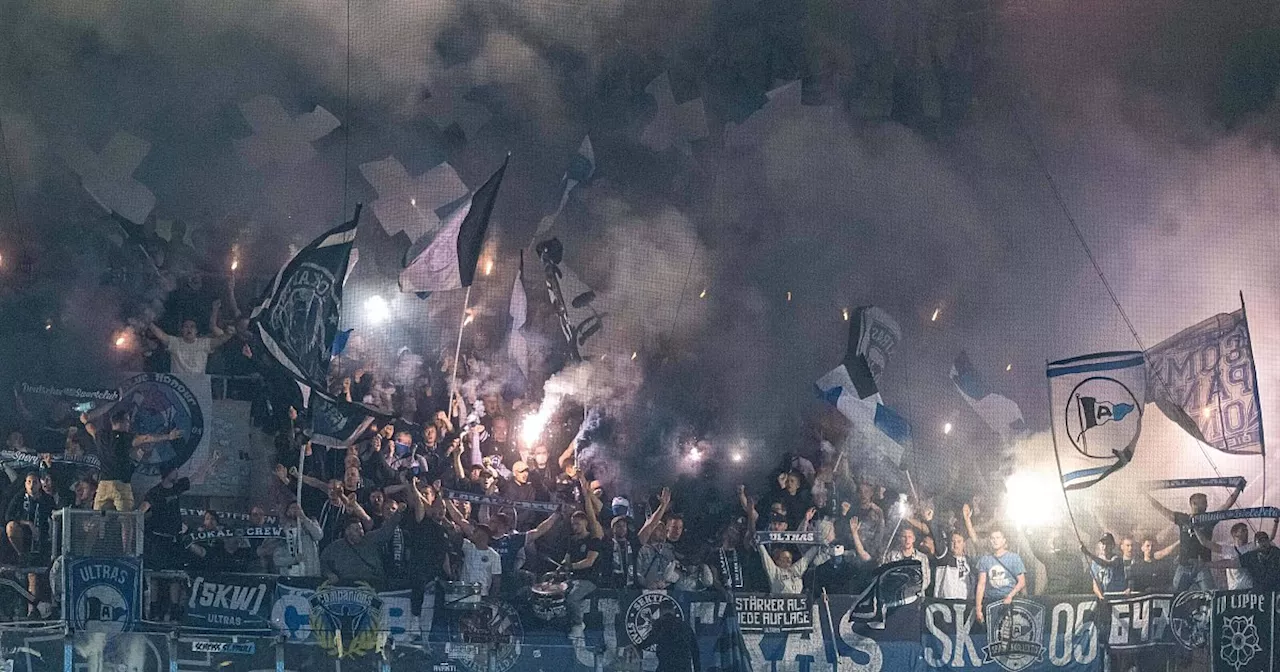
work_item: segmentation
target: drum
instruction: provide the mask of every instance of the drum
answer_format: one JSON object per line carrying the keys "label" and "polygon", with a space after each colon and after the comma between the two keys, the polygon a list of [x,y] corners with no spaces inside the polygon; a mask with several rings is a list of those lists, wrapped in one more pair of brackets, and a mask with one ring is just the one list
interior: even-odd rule
{"label": "drum", "polygon": [[565,617],[567,612],[566,597],[569,585],[565,582],[552,580],[534,584],[530,589],[531,593],[531,608],[534,615],[541,620],[550,621]]}
{"label": "drum", "polygon": [[456,581],[445,581],[442,588],[443,598],[442,608],[456,610],[472,610],[481,602],[481,584]]}

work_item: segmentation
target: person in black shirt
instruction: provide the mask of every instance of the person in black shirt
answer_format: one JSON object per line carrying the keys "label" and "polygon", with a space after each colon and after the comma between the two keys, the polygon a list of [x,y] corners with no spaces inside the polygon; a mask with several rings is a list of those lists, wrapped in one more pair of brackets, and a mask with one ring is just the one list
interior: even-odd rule
{"label": "person in black shirt", "polygon": [[1132,590],[1139,593],[1155,593],[1167,590],[1172,581],[1171,562],[1165,560],[1181,545],[1178,541],[1162,549],[1156,549],[1156,539],[1147,536],[1140,544],[1140,555],[1128,568],[1128,577]]}
{"label": "person in black shirt", "polygon": [[658,660],[657,672],[701,672],[699,649],[693,629],[674,611],[670,602],[662,602],[659,607],[659,616],[652,624],[650,634],[635,646],[639,651],[657,645],[656,655]]}
{"label": "person in black shirt", "polygon": [[[1208,497],[1202,493],[1196,493],[1189,496],[1190,514],[1172,511],[1148,495],[1149,502],[1166,518],[1179,527],[1179,551],[1178,564],[1174,575],[1173,592],[1183,592],[1194,586],[1199,590],[1210,591],[1216,587],[1210,568],[1213,529],[1214,523],[1192,525],[1191,517],[1208,511]],[[1238,498],[1242,490],[1237,487],[1220,510],[1230,509]]]}
{"label": "person in black shirt", "polygon": [[[134,498],[130,482],[138,461],[144,459],[150,453],[152,444],[179,439],[183,432],[176,428],[165,434],[137,435],[130,432],[131,419],[127,411],[117,411],[110,416],[110,431],[100,432],[87,416],[82,413],[81,420],[89,434],[97,442],[102,467],[94,504],[94,510],[104,510],[109,503],[116,511],[130,511],[134,509]],[[129,539],[124,539],[127,547]]]}
{"label": "person in black shirt", "polygon": [[1254,534],[1257,548],[1242,555],[1239,560],[1240,566],[1249,576],[1253,582],[1253,590],[1264,592],[1280,590],[1280,550],[1273,545],[1270,535],[1263,531],[1259,531]]}
{"label": "person in black shirt", "polygon": [[[190,480],[186,478],[176,478],[177,468],[169,468],[164,471],[160,482],[149,490],[139,508],[145,515],[144,557],[148,568],[157,569],[178,569],[185,560],[179,539],[184,530],[179,503],[180,496],[190,489]],[[157,601],[152,604],[150,613],[159,620],[176,620],[182,601],[183,585],[177,580],[152,578],[151,593]]]}
{"label": "person in black shirt", "polygon": [[49,546],[49,532],[54,504],[53,499],[41,490],[39,476],[33,471],[25,476],[23,492],[14,496],[7,505],[5,518],[6,522],[5,530],[11,546],[16,553],[20,564],[25,565],[39,560],[33,556],[43,552],[47,554]]}
{"label": "person in black shirt", "polygon": [[604,550],[603,532],[588,500],[587,511],[575,511],[570,518],[571,531],[569,551],[561,567],[570,573],[571,578],[569,591],[566,597],[566,605],[570,620],[570,638],[582,639],[584,630],[583,621],[582,602],[596,587],[594,582],[599,570],[595,563]]}

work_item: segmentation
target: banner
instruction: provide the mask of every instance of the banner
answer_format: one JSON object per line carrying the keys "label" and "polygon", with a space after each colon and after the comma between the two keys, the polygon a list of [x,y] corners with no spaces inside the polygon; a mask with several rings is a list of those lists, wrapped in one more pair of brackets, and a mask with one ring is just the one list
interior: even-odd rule
{"label": "banner", "polygon": [[180,541],[183,546],[189,546],[195,544],[230,538],[245,539],[282,539],[287,538],[287,533],[284,527],[276,525],[271,526],[265,525],[239,528],[225,528],[214,530],[198,530],[181,535]]}
{"label": "banner", "polygon": [[373,422],[388,422],[393,416],[381,413],[359,403],[350,402],[330,396],[317,388],[312,390],[308,400],[312,433],[310,438],[318,444],[328,446],[350,446],[357,442]]}
{"label": "banner", "polygon": [[1277,609],[1276,594],[1246,591],[1225,591],[1214,594],[1209,646],[1213,672],[1279,672],[1280,668],[1276,645],[1276,615]]}
{"label": "banner", "polygon": [[[44,462],[40,454],[36,454],[6,450],[0,450],[0,464],[17,469],[39,469]],[[77,465],[89,470],[100,470],[101,462],[96,455],[86,454],[76,458],[70,458],[63,455],[52,455],[50,461],[55,464]]]}
{"label": "banner", "polygon": [[869,585],[857,596],[849,610],[848,617],[873,629],[882,629],[892,612],[903,606],[915,603],[923,597],[923,566],[918,559],[905,559],[884,564],[876,569]]}
{"label": "banner", "polygon": [[119,411],[127,411],[132,419],[131,431],[137,434],[163,434],[175,429],[183,431],[179,439],[152,443],[149,456],[138,465],[138,473],[157,477],[164,469],[180,467],[195,457],[197,462],[210,459],[212,451],[206,436],[214,421],[210,378],[206,376],[193,376],[164,373],[144,373],[131,377],[120,386],[120,398],[99,422],[105,422],[106,417]]}
{"label": "banner", "polygon": [[119,401],[120,390],[84,385],[61,385],[44,382],[19,381],[13,387],[16,408],[22,418],[21,425],[27,445],[37,452],[61,452],[64,448],[66,437],[65,428],[77,426],[80,414]]}
{"label": "banner", "polygon": [[[315,579],[295,578],[281,578],[276,581],[274,602],[271,606],[271,621],[277,632],[289,642],[300,644],[318,644],[333,656],[352,657],[376,650],[387,637],[400,641],[409,641],[410,590],[375,592],[366,584],[355,586],[334,586]],[[423,630],[430,631],[432,607],[424,605]],[[430,593],[425,600],[434,602]]]}
{"label": "banner", "polygon": [[74,630],[111,634],[131,630],[141,618],[142,572],[141,560],[137,558],[79,558],[67,561],[65,565],[65,587],[64,616]]}
{"label": "banner", "polygon": [[275,596],[275,578],[267,575],[216,574],[207,577],[197,576],[193,578],[185,616],[185,626],[226,630],[271,630],[271,609]]}
{"label": "banner", "polygon": [[[248,522],[250,519],[248,513],[236,512],[218,511],[210,509],[192,509],[183,507],[179,509],[179,513],[183,518],[202,519],[206,511],[212,511],[224,525],[231,521],[240,522]],[[263,519],[264,525],[275,525],[279,523],[279,519],[273,515],[265,515]]]}
{"label": "banner", "polygon": [[1173,596],[1168,593],[1109,599],[1107,646],[1110,650],[1121,651],[1179,645],[1172,626],[1172,608]]}
{"label": "banner", "polygon": [[1275,519],[1280,518],[1280,508],[1272,506],[1237,509],[1228,509],[1220,511],[1208,512],[1191,516],[1191,525],[1198,525],[1209,523],[1215,523],[1227,520],[1259,518],[1257,519]]}
{"label": "banner", "polygon": [[278,272],[263,301],[252,313],[252,328],[269,355],[299,381],[314,387],[326,380],[341,313],[343,286],[346,278],[360,212],[358,204],[353,219],[329,230],[302,249]]}
{"label": "banner", "polygon": [[441,495],[448,499],[471,502],[476,505],[486,505],[494,507],[550,513],[557,511],[561,508],[561,504],[549,502],[533,502],[512,500],[501,497],[486,495],[480,495],[459,491],[444,489]]}
{"label": "banner", "polygon": [[1180,332],[1146,351],[1152,398],[1163,413],[1199,441],[1224,452],[1239,454],[1263,453],[1263,432],[1254,361],[1248,325],[1243,308],[1234,312],[1218,314]]}
{"label": "banner", "polygon": [[747,593],[748,594],[733,594],[734,606],[741,632],[779,633],[808,632],[813,630],[812,611],[808,595],[780,595]]}
{"label": "banner", "polygon": [[887,365],[889,357],[902,339],[902,331],[897,322],[884,310],[874,306],[863,306],[855,309],[852,319],[851,337],[856,336],[856,352],[865,358],[873,378],[878,381]]}
{"label": "banner", "polygon": [[940,670],[1004,670],[1008,672],[1061,670],[1097,672],[1103,669],[1104,652],[1097,625],[1097,602],[1091,597],[1049,597],[1017,598],[1007,605],[1001,602],[986,605],[985,622],[978,623],[972,605],[964,601],[927,599],[923,607],[924,633],[922,642],[924,661],[927,667]]}
{"label": "banner", "polygon": [[1139,437],[1146,395],[1143,352],[1123,351],[1092,354],[1053,362],[1046,367],[1051,399],[1051,426],[1064,489],[1070,490],[1086,488],[1100,481],[1129,462]]}

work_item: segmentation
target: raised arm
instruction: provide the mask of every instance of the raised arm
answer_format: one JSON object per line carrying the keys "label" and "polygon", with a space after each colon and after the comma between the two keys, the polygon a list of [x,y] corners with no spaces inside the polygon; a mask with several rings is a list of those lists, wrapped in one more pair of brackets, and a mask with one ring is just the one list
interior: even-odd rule
{"label": "raised arm", "polygon": [[1232,508],[1242,493],[1243,489],[1243,486],[1234,489],[1225,504],[1218,510],[1221,511],[1227,510]]}
{"label": "raised arm", "polygon": [[471,539],[473,532],[473,527],[460,512],[451,500],[444,498],[444,504],[449,517],[459,529],[466,538]]}
{"label": "raised arm", "polygon": [[1180,544],[1180,539],[1176,539],[1169,545],[1153,553],[1153,558],[1156,560],[1162,560],[1176,551]]}
{"label": "raised arm", "polygon": [[147,325],[148,331],[158,340],[163,344],[167,344],[170,336],[153,322]]}
{"label": "raised arm", "polygon": [[[1153,496],[1148,493],[1146,496],[1149,502],[1157,511],[1160,515],[1172,522],[1176,522],[1175,518],[1176,513],[1159,502]],[[1231,501],[1234,503],[1234,496]]]}
{"label": "raised arm", "polygon": [[863,562],[870,562],[871,556],[865,548],[860,535],[859,526],[860,522],[857,517],[852,517],[849,521],[851,537],[854,546],[854,550],[858,557]]}
{"label": "raised arm", "polygon": [[561,516],[561,512],[557,510],[550,515],[537,526],[531,530],[526,535],[526,543],[535,541],[545,535],[552,529]]}
{"label": "raised arm", "polygon": [[972,542],[977,543],[978,541],[978,536],[974,528],[972,521],[972,508],[969,503],[965,503],[962,507],[962,518],[967,535]]}
{"label": "raised arm", "polygon": [[323,480],[304,474],[296,467],[291,467],[288,473],[293,476],[298,478],[305,485],[323,491],[327,493],[329,489],[329,484]]}
{"label": "raised arm", "polygon": [[136,448],[155,443],[179,439],[183,434],[182,430],[178,429],[174,429],[164,434],[136,435],[131,445]]}
{"label": "raised arm", "polygon": [[589,532],[594,539],[602,539],[604,536],[603,528],[599,520],[597,513],[601,507],[601,503],[590,490],[584,473],[579,469],[579,478],[580,486],[584,495],[584,509],[587,516]]}
{"label": "raised arm", "polygon": [[671,495],[669,488],[664,487],[661,492],[659,499],[659,505],[651,514],[637,534],[638,539],[642,544],[647,543],[654,529],[662,520],[666,513],[670,503]]}
{"label": "raised arm", "polygon": [[577,438],[571,441],[564,451],[559,455],[557,462],[560,469],[564,470],[566,466],[574,461],[574,457],[576,453],[577,443]]}

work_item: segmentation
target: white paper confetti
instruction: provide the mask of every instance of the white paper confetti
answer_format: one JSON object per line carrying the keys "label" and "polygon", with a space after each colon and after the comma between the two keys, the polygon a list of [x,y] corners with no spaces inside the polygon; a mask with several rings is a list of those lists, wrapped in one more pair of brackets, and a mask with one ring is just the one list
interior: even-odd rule
{"label": "white paper confetti", "polygon": [[80,176],[83,187],[100,206],[110,212],[114,212],[134,223],[141,225],[155,206],[156,199],[150,189],[133,178],[133,174],[149,152],[151,146],[149,142],[124,132],[116,132],[101,152],[96,154],[86,146],[80,145],[66,151],[64,157],[72,169]]}
{"label": "white paper confetti", "polygon": [[700,97],[679,104],[675,102],[671,89],[669,76],[665,71],[646,87],[646,93],[654,96],[657,106],[655,115],[643,131],[640,139],[643,144],[656,151],[665,151],[674,145],[682,149],[688,149],[688,142],[708,136],[704,103]]}
{"label": "white paper confetti", "polygon": [[316,153],[312,143],[328,134],[340,126],[339,120],[319,105],[311,112],[291,117],[276,97],[262,95],[240,105],[241,112],[255,132],[252,136],[234,141],[237,151],[246,163],[253,168],[262,169],[272,165],[282,168],[295,167],[311,159]]}
{"label": "white paper confetti", "polygon": [[381,160],[360,165],[361,174],[378,191],[378,198],[372,204],[373,211],[386,232],[391,236],[403,230],[413,242],[438,228],[441,222],[436,210],[467,195],[468,189],[449,163],[443,163],[416,177],[410,175],[404,166],[393,155]]}

